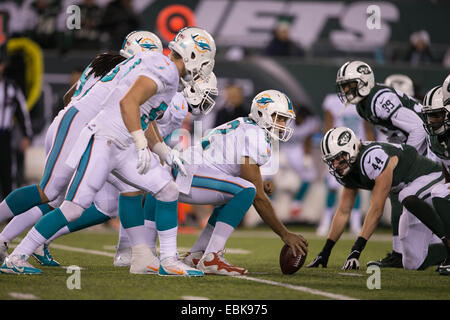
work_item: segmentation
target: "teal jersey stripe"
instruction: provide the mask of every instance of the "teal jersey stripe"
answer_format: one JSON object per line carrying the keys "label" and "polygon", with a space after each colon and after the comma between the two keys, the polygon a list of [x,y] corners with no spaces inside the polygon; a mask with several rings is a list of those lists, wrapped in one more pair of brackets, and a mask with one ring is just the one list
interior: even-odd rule
{"label": "teal jersey stripe", "polygon": [[46,163],[43,177],[41,180],[39,185],[42,190],[44,190],[48,183],[53,172],[56,163],[58,159],[66,139],[68,133],[72,123],[74,119],[78,113],[78,111],[75,107],[71,107],[64,115],[59,125],[56,135],[55,141],[47,159]]}
{"label": "teal jersey stripe", "polygon": [[244,189],[244,187],[232,182],[213,178],[207,177],[198,176],[194,175],[192,183],[192,187],[206,189],[234,195],[238,193]]}
{"label": "teal jersey stripe", "polygon": [[70,185],[66,196],[66,200],[71,201],[73,200],[77,192],[79,186],[83,178],[87,168],[90,159],[94,137],[92,137],[81,159],[74,178],[73,179]]}

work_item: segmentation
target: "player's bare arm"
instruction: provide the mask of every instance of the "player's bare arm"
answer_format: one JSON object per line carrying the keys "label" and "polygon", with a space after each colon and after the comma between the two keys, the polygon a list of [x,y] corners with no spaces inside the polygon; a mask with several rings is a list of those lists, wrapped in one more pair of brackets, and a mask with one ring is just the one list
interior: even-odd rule
{"label": "player's bare arm", "polygon": [[256,195],[253,204],[258,213],[266,224],[278,235],[280,236],[283,241],[291,247],[295,253],[296,249],[303,255],[307,253],[308,249],[308,244],[305,238],[300,235],[295,234],[289,231],[281,222],[276,215],[273,207],[270,201],[264,192],[264,188],[259,166],[253,163],[249,157],[245,157],[244,162],[241,166],[241,178],[242,178],[254,184],[256,188]]}
{"label": "player's bare arm", "polygon": [[353,189],[344,187],[340,198],[336,212],[333,218],[329,233],[327,238],[336,242],[337,242],[344,231],[350,217],[352,209],[355,203],[358,191],[357,189]]}
{"label": "player's bare arm", "polygon": [[64,107],[65,107],[69,104],[74,93],[75,92],[77,83],[74,83],[68,91],[64,94],[63,99]]}

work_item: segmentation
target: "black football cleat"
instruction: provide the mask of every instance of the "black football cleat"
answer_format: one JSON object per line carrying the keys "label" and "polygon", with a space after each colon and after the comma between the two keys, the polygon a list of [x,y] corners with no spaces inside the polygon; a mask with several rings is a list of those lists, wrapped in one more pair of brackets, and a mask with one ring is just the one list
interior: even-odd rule
{"label": "black football cleat", "polygon": [[381,268],[403,268],[402,259],[402,254],[395,251],[391,252],[393,253],[388,253],[386,257],[382,259],[375,261],[371,261],[367,263],[367,266],[377,266]]}

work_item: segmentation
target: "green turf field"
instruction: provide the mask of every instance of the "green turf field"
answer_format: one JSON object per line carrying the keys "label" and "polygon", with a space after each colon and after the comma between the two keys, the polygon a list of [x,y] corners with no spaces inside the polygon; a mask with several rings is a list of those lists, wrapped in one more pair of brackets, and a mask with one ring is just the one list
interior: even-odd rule
{"label": "green turf field", "polygon": [[[231,263],[248,268],[249,274],[244,277],[207,276],[200,278],[161,277],[156,275],[132,275],[127,268],[118,268],[113,266],[114,246],[117,241],[118,234],[111,230],[97,232],[86,230],[60,238],[50,247],[54,258],[64,266],[76,265],[81,267],[80,279],[81,289],[68,289],[67,282],[70,275],[65,268],[43,267],[43,274],[35,276],[0,274],[0,299],[122,299],[157,299],[180,300],[184,299],[241,300],[359,299],[450,299],[450,277],[441,276],[431,268],[424,271],[408,271],[396,269],[381,269],[380,278],[381,288],[369,290],[367,286],[368,274],[365,266],[368,261],[384,257],[391,249],[391,241],[388,233],[378,232],[368,243],[360,259],[362,270],[345,272],[340,269],[344,262],[354,241],[355,237],[347,234],[337,243],[330,258],[327,269],[313,269],[303,268],[293,275],[282,275],[279,266],[279,253],[283,243],[268,228],[247,229],[239,229],[232,235],[227,244],[228,251],[226,257]],[[305,263],[310,262],[324,245],[324,238],[315,237],[312,229],[304,228],[295,229],[309,240],[309,254]],[[180,234],[177,239],[180,253],[186,252],[196,239],[196,234]],[[37,265],[31,257],[31,264]]]}

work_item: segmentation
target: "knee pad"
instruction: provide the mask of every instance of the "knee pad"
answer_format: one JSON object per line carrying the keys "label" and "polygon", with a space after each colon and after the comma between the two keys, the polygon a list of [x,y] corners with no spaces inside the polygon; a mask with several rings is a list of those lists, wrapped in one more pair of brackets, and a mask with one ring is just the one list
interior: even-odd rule
{"label": "knee pad", "polygon": [[178,200],[179,192],[178,187],[175,182],[171,181],[165,185],[159,192],[154,195],[157,200],[165,202],[171,202],[176,201]]}
{"label": "knee pad", "polygon": [[70,222],[74,221],[80,217],[85,209],[82,207],[72,202],[68,201],[64,201],[60,207],[60,209],[67,221]]}

